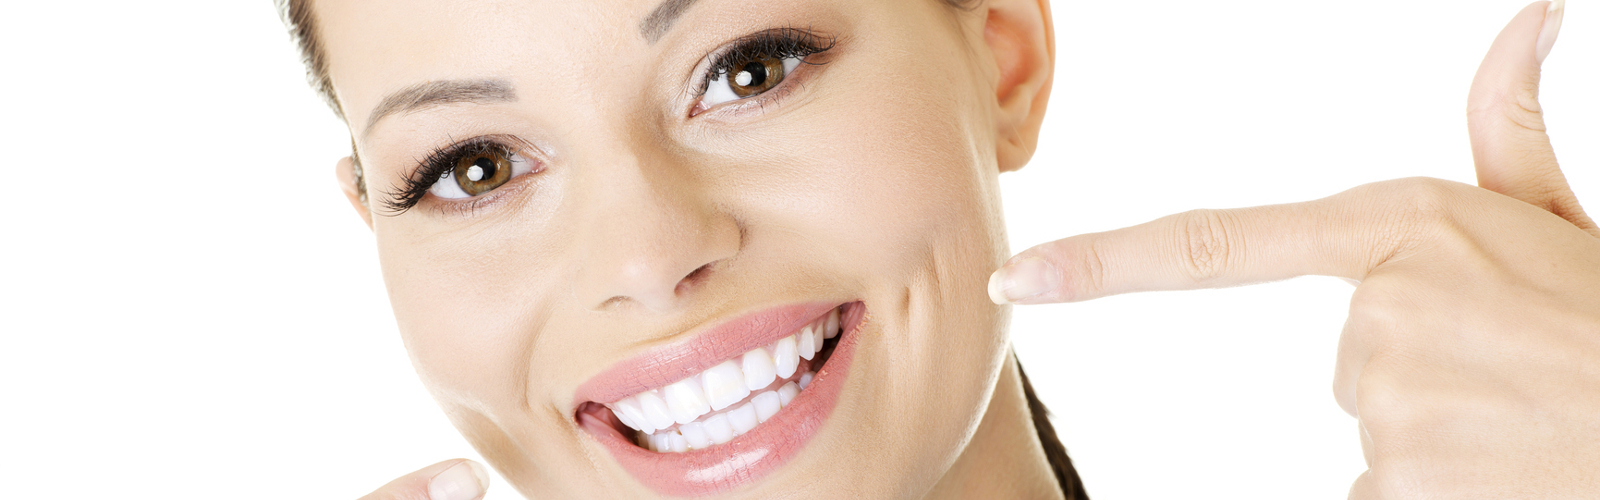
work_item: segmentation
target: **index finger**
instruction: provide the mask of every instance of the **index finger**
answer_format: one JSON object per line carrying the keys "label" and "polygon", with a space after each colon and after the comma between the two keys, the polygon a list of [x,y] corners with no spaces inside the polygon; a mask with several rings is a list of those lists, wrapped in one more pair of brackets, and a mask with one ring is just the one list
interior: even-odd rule
{"label": "index finger", "polygon": [[1365,186],[1319,200],[1291,204],[1216,210],[1196,210],[1113,231],[1075,236],[1039,245],[1016,255],[990,277],[989,294],[996,303],[1030,304],[1080,301],[1129,292],[1229,287],[1284,279],[1305,275],[1325,275],[1360,280],[1378,265],[1390,259],[1400,247],[1396,219],[1406,210],[1390,206],[1396,200],[1416,199],[1412,187],[1447,189],[1438,180],[1408,180]]}
{"label": "index finger", "polygon": [[455,459],[434,464],[400,477],[362,497],[361,500],[477,500],[483,497],[488,486],[489,478],[487,471],[483,466],[471,460]]}

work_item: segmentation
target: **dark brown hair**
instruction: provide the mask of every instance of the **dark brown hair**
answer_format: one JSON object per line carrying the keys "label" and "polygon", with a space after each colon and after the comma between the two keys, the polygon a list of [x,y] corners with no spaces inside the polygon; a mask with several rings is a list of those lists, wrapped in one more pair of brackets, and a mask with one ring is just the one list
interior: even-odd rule
{"label": "dark brown hair", "polygon": [[[274,0],[281,18],[288,29],[291,38],[297,46],[306,69],[308,83],[342,121],[346,119],[339,104],[328,72],[327,59],[321,44],[315,15],[310,0]],[[1083,485],[1049,420],[1049,412],[1037,396],[1019,362],[1017,366],[1033,423],[1048,461],[1067,500],[1088,500]],[[982,0],[940,0],[953,8],[969,11],[981,6]],[[365,188],[358,160],[355,170],[357,188],[361,190],[362,202],[366,201]]]}
{"label": "dark brown hair", "polygon": [[308,82],[311,86],[341,120],[346,119],[337,101],[336,94],[330,79],[324,50],[321,43],[315,15],[309,0],[274,0],[281,19],[288,29],[291,39],[298,47],[306,72]]}
{"label": "dark brown hair", "polygon": [[1040,440],[1048,462],[1063,491],[1066,500],[1088,500],[1088,496],[1081,480],[1074,468],[1064,447],[1057,436],[1049,419],[1049,412],[1036,394],[1020,362],[1017,360],[1017,367],[1034,426]]}

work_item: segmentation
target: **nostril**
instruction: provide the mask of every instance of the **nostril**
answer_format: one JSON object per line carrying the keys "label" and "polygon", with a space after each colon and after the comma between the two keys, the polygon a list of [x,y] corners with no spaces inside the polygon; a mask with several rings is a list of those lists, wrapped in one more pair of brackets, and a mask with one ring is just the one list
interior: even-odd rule
{"label": "nostril", "polygon": [[677,291],[681,292],[690,287],[707,278],[712,271],[713,262],[703,265],[686,275],[679,283],[677,287]]}

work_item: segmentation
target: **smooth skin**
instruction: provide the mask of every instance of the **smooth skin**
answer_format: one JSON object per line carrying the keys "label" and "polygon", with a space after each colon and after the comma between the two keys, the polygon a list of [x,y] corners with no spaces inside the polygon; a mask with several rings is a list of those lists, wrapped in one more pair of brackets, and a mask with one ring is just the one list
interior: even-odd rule
{"label": "smooth skin", "polygon": [[[1341,342],[1333,392],[1342,407],[1356,417],[1370,470],[1355,480],[1350,498],[1594,498],[1600,491],[1600,345],[1600,231],[1582,211],[1556,165],[1537,103],[1539,65],[1554,34],[1544,41],[1547,2],[1537,2],[1519,13],[1495,42],[1473,85],[1469,117],[1480,187],[1429,179],[1404,179],[1367,185],[1321,200],[1292,205],[1188,212],[1118,231],[1077,236],[1042,245],[1014,256],[993,280],[1001,297],[1018,304],[1082,301],[1121,293],[1234,286],[1310,274],[1338,276],[1359,282]],[[1015,429],[1015,398],[1009,361],[997,379],[993,398],[963,453],[926,496],[951,498],[982,491],[996,497],[1036,497],[1039,490],[1002,491],[999,484],[962,483],[1006,468],[981,471],[969,465],[990,444],[1028,448]],[[367,496],[374,499],[433,498],[428,490],[463,462],[447,461],[403,477]],[[994,155],[998,169],[1017,168],[1031,149],[1038,121],[1032,131],[1016,136],[999,135]],[[1034,110],[1008,122],[1022,125],[1041,113],[1043,91],[1027,95]],[[994,81],[1008,82],[1007,56],[996,54]],[[994,93],[997,110],[1018,103],[1004,90]],[[1043,459],[990,452],[994,458]]]}
{"label": "smooth skin", "polygon": [[[730,488],[727,498],[829,498],[846,491],[859,498],[1049,498],[1061,496],[1031,422],[1007,335],[1008,309],[987,301],[983,280],[1009,256],[1000,209],[998,175],[1026,164],[1037,140],[1054,69],[1047,1],[991,0],[970,11],[935,0],[698,0],[654,44],[639,35],[639,24],[661,0],[321,0],[313,2],[337,99],[351,129],[366,186],[357,185],[353,157],[339,162],[339,177],[353,207],[371,225],[399,330],[419,376],[458,430],[519,493],[533,498],[647,498],[655,496],[575,422],[577,388],[598,372],[656,346],[682,341],[687,332],[772,306],[815,301],[862,301],[869,313],[837,403],[799,455],[762,480]],[[802,27],[837,37],[837,46],[797,72],[781,98],[730,103],[691,117],[700,60],[736,37],[780,27]],[[516,137],[544,167],[465,204],[429,199],[401,215],[387,210],[382,200],[432,150],[470,137]],[[517,99],[435,106],[371,120],[384,95],[438,79],[497,79],[516,89]],[[368,498],[420,498],[441,481],[475,477],[446,462],[394,481]],[[482,492],[482,484],[438,491]]]}
{"label": "smooth skin", "polygon": [[[1537,100],[1540,65],[1555,35],[1546,22],[1559,24],[1559,11],[1547,17],[1547,1],[1523,9],[1500,34],[1478,72],[1470,96],[1469,125],[1480,187],[1422,177],[1369,184],[1320,200],[1296,204],[1178,214],[1134,227],[1052,241],[1020,253],[995,277],[996,288],[1020,294],[1030,285],[1043,284],[1038,295],[1011,299],[1019,303],[1076,302],[1128,292],[1226,287],[1311,275],[1338,276],[1358,282],[1340,343],[1332,390],[1340,406],[1355,418],[1369,469],[1353,482],[1351,499],[1470,498],[1600,498],[1600,230],[1583,211],[1557,165]],[[1008,273],[1043,269],[1044,274],[1011,277]]]}

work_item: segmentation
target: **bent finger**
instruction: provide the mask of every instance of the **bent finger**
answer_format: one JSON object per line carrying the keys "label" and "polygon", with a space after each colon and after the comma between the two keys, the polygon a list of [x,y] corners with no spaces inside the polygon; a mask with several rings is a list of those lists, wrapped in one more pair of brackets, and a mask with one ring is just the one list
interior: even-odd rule
{"label": "bent finger", "polygon": [[1582,209],[1559,167],[1547,133],[1538,97],[1542,62],[1554,44],[1564,13],[1564,0],[1536,2],[1523,9],[1500,33],[1491,47],[1476,74],[1469,97],[1468,120],[1475,165],[1480,187],[1512,197],[1549,211],[1596,235],[1600,235],[1600,231]]}
{"label": "bent finger", "polygon": [[1332,389],[1337,404],[1350,416],[1359,418],[1356,396],[1356,389],[1361,372],[1371,357],[1371,349],[1359,331],[1358,318],[1353,316],[1348,318],[1338,341],[1337,352]]}
{"label": "bent finger", "polygon": [[476,500],[483,498],[489,483],[489,477],[486,469],[475,461],[463,459],[455,459],[434,464],[396,479],[361,498],[361,500]]}

